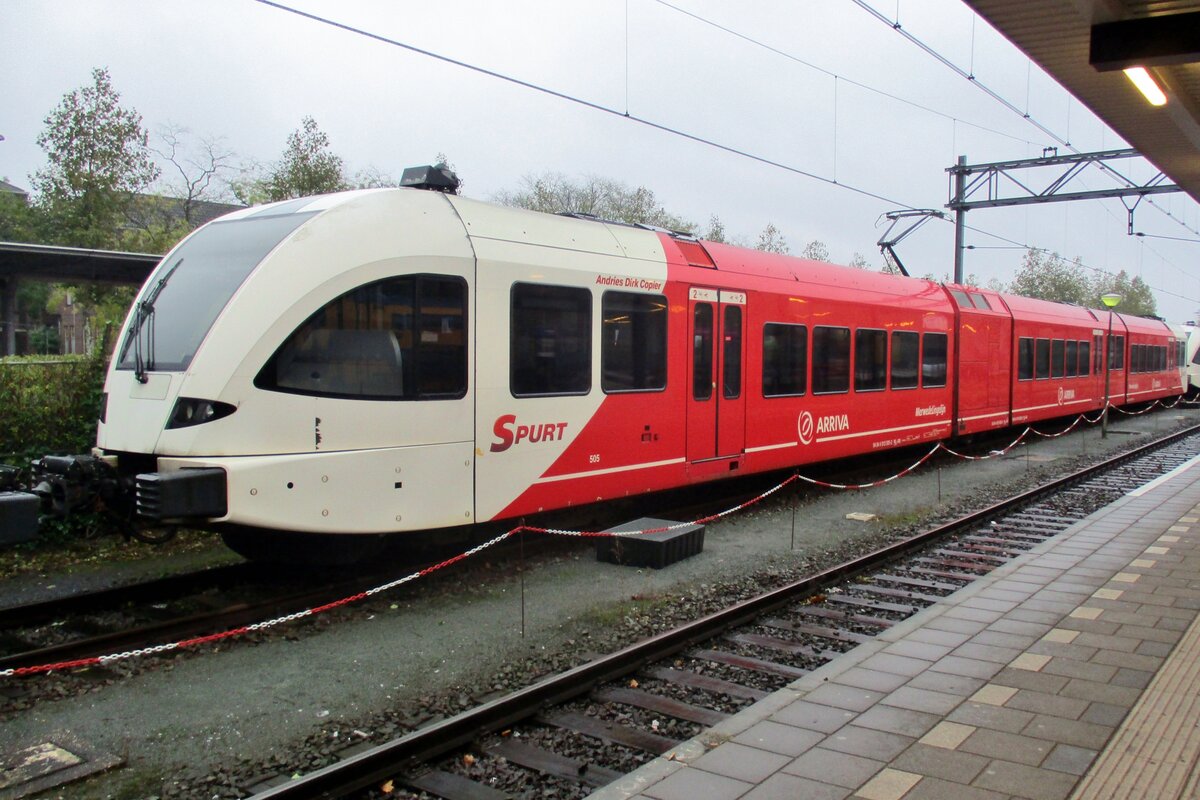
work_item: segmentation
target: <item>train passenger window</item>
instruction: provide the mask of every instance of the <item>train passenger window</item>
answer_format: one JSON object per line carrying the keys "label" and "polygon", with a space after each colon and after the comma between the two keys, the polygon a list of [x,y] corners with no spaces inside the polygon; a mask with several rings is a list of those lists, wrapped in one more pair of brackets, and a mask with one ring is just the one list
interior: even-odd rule
{"label": "train passenger window", "polygon": [[763,339],[763,396],[770,397],[803,395],[807,388],[807,328],[802,325],[768,323],[764,326]]}
{"label": "train passenger window", "polygon": [[854,381],[855,391],[876,391],[885,390],[887,383],[887,332],[882,330],[859,329],[855,331],[855,357],[854,361],[855,377]]}
{"label": "train passenger window", "polygon": [[1124,336],[1109,336],[1109,368],[1113,370],[1123,370],[1125,366],[1124,347]]}
{"label": "train passenger window", "polygon": [[667,304],[665,296],[611,291],[604,293],[602,301],[601,364],[601,384],[604,392],[657,391],[665,388],[667,368]]}
{"label": "train passenger window", "polygon": [[850,329],[818,326],[813,328],[812,380],[813,394],[842,393],[849,391],[850,358]]}
{"label": "train passenger window", "polygon": [[695,306],[693,325],[693,398],[697,400],[708,400],[712,396],[713,376],[713,309],[711,304],[701,303]]}
{"label": "train passenger window", "polygon": [[960,308],[972,309],[973,305],[970,299],[966,293],[960,290],[952,289],[951,293]]}
{"label": "train passenger window", "polygon": [[1167,369],[1167,350],[1165,346],[1158,346],[1159,358],[1158,367],[1161,372]]}
{"label": "train passenger window", "polygon": [[359,287],[331,301],[311,316],[284,342],[255,378],[257,388],[308,395],[381,400],[416,400],[456,398],[465,395],[467,382],[466,283],[460,278],[424,275],[391,278]]}
{"label": "train passenger window", "polygon": [[734,399],[741,395],[741,350],[742,328],[742,310],[740,306],[728,305],[725,309],[722,364],[723,376],[723,398]]}
{"label": "train passenger window", "polygon": [[1079,370],[1078,374],[1082,377],[1086,377],[1090,375],[1091,352],[1090,342],[1081,340],[1078,344]]}
{"label": "train passenger window", "polygon": [[969,295],[976,308],[984,310],[992,310],[990,305],[985,296],[978,293],[973,292]]}
{"label": "train passenger window", "polygon": [[1143,360],[1144,350],[1142,345],[1133,343],[1130,347],[1130,364],[1129,371],[1132,373],[1139,373],[1144,371],[1143,367],[1144,365]]}
{"label": "train passenger window", "polygon": [[1060,378],[1064,376],[1064,366],[1065,344],[1063,340],[1054,339],[1051,343],[1051,378]]}
{"label": "train passenger window", "polygon": [[1037,339],[1035,353],[1035,377],[1038,379],[1045,379],[1050,377],[1050,359],[1051,348],[1049,339]]}
{"label": "train passenger window", "polygon": [[514,396],[587,394],[591,388],[591,292],[582,288],[516,283],[511,290],[510,389]]}
{"label": "train passenger window", "polygon": [[1065,377],[1076,377],[1078,370],[1078,343],[1075,341],[1067,341],[1065,345],[1066,354],[1065,363]]}
{"label": "train passenger window", "polygon": [[936,333],[926,333],[924,337],[922,359],[922,386],[927,388],[942,387],[946,385],[947,375],[947,346],[948,338],[946,334]]}
{"label": "train passenger window", "polygon": [[1034,377],[1034,340],[1030,337],[1021,337],[1018,341],[1018,380],[1032,380]]}
{"label": "train passenger window", "polygon": [[891,389],[909,389],[918,387],[919,363],[919,334],[911,331],[894,331],[892,335],[891,374]]}

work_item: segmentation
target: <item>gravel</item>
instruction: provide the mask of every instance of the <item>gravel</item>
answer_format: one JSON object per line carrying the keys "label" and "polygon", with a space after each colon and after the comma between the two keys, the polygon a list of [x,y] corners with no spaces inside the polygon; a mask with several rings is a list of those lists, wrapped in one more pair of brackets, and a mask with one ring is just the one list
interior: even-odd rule
{"label": "gravel", "polygon": [[[254,781],[275,773],[292,774],[322,766],[350,745],[385,741],[418,725],[453,714],[488,697],[713,610],[927,527],[932,518],[948,518],[1096,459],[1102,450],[1125,449],[1176,426],[1200,421],[1200,412],[1189,408],[1118,421],[1104,441],[1094,429],[1060,439],[1038,441],[1004,458],[930,468],[879,489],[838,493],[786,490],[740,515],[708,526],[703,553],[660,571],[598,563],[589,544],[526,564],[523,582],[514,575],[516,565],[475,566],[437,584],[383,597],[291,626],[279,634],[229,642],[197,654],[176,654],[149,667],[119,668],[91,683],[60,676],[37,677],[33,700],[12,704],[0,720],[0,747],[7,751],[44,741],[53,731],[69,731],[99,750],[126,758],[124,769],[43,796],[81,798],[217,798],[242,796]],[[875,513],[879,519],[865,523],[845,519],[847,512]]]}

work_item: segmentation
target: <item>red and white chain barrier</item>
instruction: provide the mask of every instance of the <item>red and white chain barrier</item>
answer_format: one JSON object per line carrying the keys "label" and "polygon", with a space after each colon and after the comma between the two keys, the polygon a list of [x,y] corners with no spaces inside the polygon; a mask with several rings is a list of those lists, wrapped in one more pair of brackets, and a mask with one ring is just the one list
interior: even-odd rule
{"label": "red and white chain barrier", "polygon": [[[217,642],[314,616],[336,608],[348,605],[414,581],[465,560],[517,534],[524,532],[574,537],[636,536],[667,532],[698,524],[706,524],[738,512],[758,503],[794,482],[801,481],[818,487],[841,490],[857,490],[880,487],[910,474],[933,457],[940,450],[965,461],[980,461],[1007,455],[1032,433],[1045,438],[1057,438],[1066,434],[1083,422],[1095,424],[1103,417],[1103,411],[1094,421],[1081,414],[1064,431],[1048,435],[1028,426],[1005,448],[977,456],[958,452],[940,442],[910,466],[889,477],[869,483],[855,484],[842,484],[823,481],[796,473],[751,499],[723,511],[691,521],[641,530],[615,533],[600,531],[577,531],[520,525],[460,554],[397,579],[331,602],[268,620],[216,633],[113,654],[40,665],[0,670],[0,677],[17,677],[85,667],[107,665],[128,659],[174,651]],[[1140,415],[1163,402],[1157,399],[1147,409],[1137,412],[1127,412],[1110,404],[1110,408],[1132,415]],[[1174,408],[1178,400],[1165,408]]]}

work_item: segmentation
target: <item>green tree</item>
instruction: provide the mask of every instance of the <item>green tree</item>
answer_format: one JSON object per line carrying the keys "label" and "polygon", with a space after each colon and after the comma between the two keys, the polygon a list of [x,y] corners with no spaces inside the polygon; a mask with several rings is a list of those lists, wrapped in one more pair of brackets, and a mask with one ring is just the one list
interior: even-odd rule
{"label": "green tree", "polygon": [[716,214],[711,214],[707,229],[700,237],[710,242],[727,243],[727,238],[724,224]]}
{"label": "green tree", "polygon": [[802,251],[801,256],[808,259],[820,261],[829,262],[829,251],[827,246],[822,242],[818,240],[813,240],[808,243]]}
{"label": "green tree", "polygon": [[107,69],[97,68],[92,72],[93,84],[70,91],[44,120],[45,128],[37,140],[47,157],[48,164],[31,177],[37,206],[51,225],[51,238],[55,243],[87,247],[115,247],[127,211],[136,193],[146,188],[160,174],[148,151],[146,131],[142,127],[140,113],[122,106]]}
{"label": "green tree", "polygon": [[312,116],[305,116],[302,120],[301,127],[289,135],[282,158],[275,166],[268,177],[265,188],[268,200],[275,201],[340,191],[348,188],[349,183],[345,174],[343,159],[332,152],[327,134],[320,130]]}
{"label": "green tree", "polygon": [[848,265],[854,268],[867,270],[871,269],[869,263],[864,255],[856,251],[850,260]]}
{"label": "green tree", "polygon": [[638,224],[647,224],[671,230],[690,233],[697,228],[694,224],[665,210],[651,190],[643,186],[633,188],[614,180],[593,176],[573,180],[559,173],[523,176],[519,191],[497,193],[493,199],[505,205],[549,213],[583,213],[603,219]]}
{"label": "green tree", "polygon": [[1013,293],[1027,297],[1085,305],[1091,305],[1091,292],[1088,280],[1079,262],[1068,262],[1056,253],[1048,254],[1044,251],[1028,249],[1021,264],[1008,288]]}
{"label": "green tree", "polygon": [[1117,294],[1122,298],[1116,309],[1123,314],[1138,316],[1157,316],[1156,302],[1151,289],[1139,276],[1131,277],[1123,269],[1115,275],[1108,273],[1097,273],[1091,283],[1088,304],[1094,308],[1104,308],[1101,296],[1105,294]]}
{"label": "green tree", "polygon": [[753,248],[766,252],[786,255],[790,253],[790,248],[784,236],[774,224],[769,222],[759,235]]}
{"label": "green tree", "polygon": [[29,205],[23,197],[11,192],[0,192],[0,241],[29,242],[40,242],[42,234],[42,217],[35,207]]}

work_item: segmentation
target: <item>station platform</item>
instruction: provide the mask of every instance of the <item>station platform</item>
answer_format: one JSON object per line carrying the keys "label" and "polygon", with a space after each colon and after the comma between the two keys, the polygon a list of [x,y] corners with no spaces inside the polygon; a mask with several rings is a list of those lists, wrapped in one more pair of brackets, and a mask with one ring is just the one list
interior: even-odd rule
{"label": "station platform", "polygon": [[1200,455],[1177,470],[1110,505],[1014,561],[849,652],[591,796],[597,800],[769,800],[775,798],[891,800],[952,800],[1150,798],[1200,798]]}

